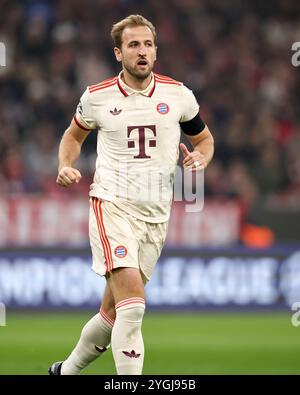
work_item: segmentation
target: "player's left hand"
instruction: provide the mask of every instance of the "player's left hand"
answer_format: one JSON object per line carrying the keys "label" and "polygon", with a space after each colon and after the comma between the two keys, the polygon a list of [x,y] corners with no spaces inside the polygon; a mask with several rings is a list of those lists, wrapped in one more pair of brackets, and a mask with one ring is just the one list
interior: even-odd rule
{"label": "player's left hand", "polygon": [[183,162],[183,166],[185,170],[193,171],[197,171],[202,170],[206,168],[207,164],[206,160],[203,154],[202,155],[199,151],[195,150],[191,153],[187,148],[185,144],[181,143],[180,148],[183,154],[184,158]]}

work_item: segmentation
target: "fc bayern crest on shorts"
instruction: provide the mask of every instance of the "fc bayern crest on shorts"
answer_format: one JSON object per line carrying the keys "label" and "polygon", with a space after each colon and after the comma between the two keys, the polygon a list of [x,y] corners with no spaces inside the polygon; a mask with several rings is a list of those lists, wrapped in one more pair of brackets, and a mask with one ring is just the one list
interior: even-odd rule
{"label": "fc bayern crest on shorts", "polygon": [[161,114],[163,115],[168,113],[169,111],[169,106],[165,103],[159,103],[156,108],[157,108],[157,111]]}
{"label": "fc bayern crest on shorts", "polygon": [[115,256],[119,258],[123,258],[126,257],[127,253],[127,250],[125,246],[120,245],[116,247],[114,251]]}

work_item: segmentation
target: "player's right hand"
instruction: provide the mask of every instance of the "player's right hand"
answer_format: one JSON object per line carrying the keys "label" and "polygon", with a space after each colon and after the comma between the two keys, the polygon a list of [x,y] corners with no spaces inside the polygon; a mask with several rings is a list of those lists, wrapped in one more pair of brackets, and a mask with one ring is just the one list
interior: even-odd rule
{"label": "player's right hand", "polygon": [[63,187],[68,187],[74,182],[78,183],[82,177],[80,172],[76,169],[71,167],[64,167],[59,170],[59,172],[56,181],[57,184]]}

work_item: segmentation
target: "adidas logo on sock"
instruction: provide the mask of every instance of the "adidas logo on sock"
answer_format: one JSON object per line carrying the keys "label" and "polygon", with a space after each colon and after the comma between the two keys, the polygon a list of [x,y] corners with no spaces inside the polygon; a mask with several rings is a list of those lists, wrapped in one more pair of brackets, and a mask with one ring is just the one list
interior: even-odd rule
{"label": "adidas logo on sock", "polygon": [[133,349],[131,352],[123,351],[123,353],[127,356],[131,358],[137,358],[142,354],[137,354]]}
{"label": "adidas logo on sock", "polygon": [[108,350],[107,349],[106,347],[99,347],[96,345],[95,344],[95,348],[98,352],[102,353]]}

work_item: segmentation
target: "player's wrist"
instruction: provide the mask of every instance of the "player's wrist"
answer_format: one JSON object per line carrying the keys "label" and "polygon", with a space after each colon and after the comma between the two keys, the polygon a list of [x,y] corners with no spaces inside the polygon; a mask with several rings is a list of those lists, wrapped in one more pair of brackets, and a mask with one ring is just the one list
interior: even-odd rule
{"label": "player's wrist", "polygon": [[58,167],[58,172],[61,172],[63,169],[68,168],[72,168],[72,165],[70,164],[63,164]]}

